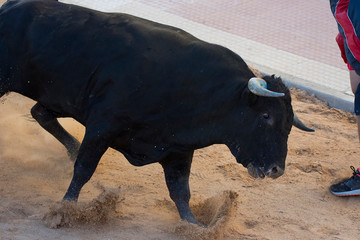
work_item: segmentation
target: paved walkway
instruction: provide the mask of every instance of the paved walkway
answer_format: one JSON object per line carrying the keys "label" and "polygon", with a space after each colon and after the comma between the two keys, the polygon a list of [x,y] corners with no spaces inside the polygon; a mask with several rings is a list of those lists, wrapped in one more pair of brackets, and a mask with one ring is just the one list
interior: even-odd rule
{"label": "paved walkway", "polygon": [[327,101],[331,107],[352,111],[353,97],[350,89],[347,69],[341,58],[338,48],[334,39],[337,33],[337,27],[330,10],[329,0],[306,1],[300,0],[254,0],[250,1],[240,0],[122,0],[60,0],[60,1],[79,5],[103,11],[127,13],[171,25],[179,27],[204,40],[226,46],[242,56],[247,63],[264,73],[280,75],[290,87],[294,86],[314,94],[321,99]]}

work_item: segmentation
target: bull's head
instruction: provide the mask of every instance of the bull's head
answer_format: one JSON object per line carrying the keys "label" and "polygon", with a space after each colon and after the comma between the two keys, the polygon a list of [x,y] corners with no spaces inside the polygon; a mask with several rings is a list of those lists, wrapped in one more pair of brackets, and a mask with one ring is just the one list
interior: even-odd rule
{"label": "bull's head", "polygon": [[303,124],[293,112],[291,104],[290,92],[280,79],[273,76],[267,76],[263,79],[257,78],[251,78],[248,83],[248,87],[241,96],[241,101],[245,103],[245,107],[240,109],[238,113],[242,123],[240,129],[234,130],[233,140],[228,145],[231,151],[236,158],[238,162],[248,169],[249,174],[255,178],[263,178],[266,176],[274,178],[281,176],[284,172],[287,152],[287,141],[292,125],[304,131],[314,131]]}

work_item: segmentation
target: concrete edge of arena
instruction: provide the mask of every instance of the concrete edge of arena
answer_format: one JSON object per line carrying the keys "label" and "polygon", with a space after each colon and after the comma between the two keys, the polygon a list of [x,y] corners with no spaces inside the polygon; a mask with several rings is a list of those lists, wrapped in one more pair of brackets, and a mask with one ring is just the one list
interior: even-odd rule
{"label": "concrete edge of arena", "polygon": [[352,96],[347,95],[335,90],[329,89],[326,88],[320,85],[302,82],[303,81],[290,81],[286,79],[283,79],[286,85],[290,88],[295,88],[306,91],[308,93],[327,103],[329,107],[334,108],[340,109],[346,111],[354,113],[354,97]]}
{"label": "concrete edge of arena", "polygon": [[352,93],[346,93],[333,89],[324,86],[310,81],[311,80],[302,79],[292,75],[286,73],[282,73],[275,69],[267,68],[269,67],[259,66],[258,64],[249,62],[249,64],[256,69],[259,69],[261,74],[266,75],[272,75],[275,71],[280,76],[285,84],[288,88],[294,88],[306,91],[309,95],[313,95],[320,100],[328,104],[329,107],[338,109],[354,113],[354,97]]}

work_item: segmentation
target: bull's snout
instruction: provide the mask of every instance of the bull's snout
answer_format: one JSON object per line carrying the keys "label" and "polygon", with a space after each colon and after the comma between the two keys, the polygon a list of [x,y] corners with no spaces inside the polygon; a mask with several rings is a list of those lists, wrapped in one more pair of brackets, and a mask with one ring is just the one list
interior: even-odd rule
{"label": "bull's snout", "polygon": [[285,170],[280,167],[276,165],[271,167],[270,167],[268,171],[264,174],[268,177],[274,178],[274,179],[281,176],[282,174],[283,176],[284,171]]}
{"label": "bull's snout", "polygon": [[269,168],[265,169],[262,167],[256,167],[251,163],[249,163],[247,167],[248,171],[248,172],[251,176],[255,178],[259,178],[270,177],[275,179],[275,178],[279,177],[284,174],[284,169],[275,164],[270,166]]}

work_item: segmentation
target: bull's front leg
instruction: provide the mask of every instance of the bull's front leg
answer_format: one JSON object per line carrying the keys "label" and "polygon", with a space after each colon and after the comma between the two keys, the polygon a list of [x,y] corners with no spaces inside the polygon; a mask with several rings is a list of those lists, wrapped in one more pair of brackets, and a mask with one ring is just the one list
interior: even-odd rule
{"label": "bull's front leg", "polygon": [[80,147],[79,153],[76,161],[74,167],[74,171],[72,180],[68,189],[64,197],[64,200],[77,201],[78,197],[83,186],[89,181],[93,174],[102,156],[108,148],[111,139],[110,135],[106,132],[101,130],[101,127],[95,127],[93,128],[86,128],[86,132],[82,143]]}
{"label": "bull's front leg", "polygon": [[190,195],[189,180],[190,171],[193,155],[193,151],[188,153],[173,153],[169,155],[166,159],[161,162],[161,164],[164,170],[166,182],[170,195],[171,199],[174,201],[180,215],[181,219],[185,220],[191,223],[194,223],[200,225],[193,215],[189,206]]}

